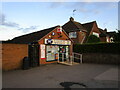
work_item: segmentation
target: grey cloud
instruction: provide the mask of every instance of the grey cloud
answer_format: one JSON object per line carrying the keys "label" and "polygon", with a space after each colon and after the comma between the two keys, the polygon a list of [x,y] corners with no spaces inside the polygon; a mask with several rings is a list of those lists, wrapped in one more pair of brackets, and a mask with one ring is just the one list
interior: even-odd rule
{"label": "grey cloud", "polygon": [[38,28],[38,26],[31,26],[27,28],[20,28],[17,30],[22,30],[23,32],[27,32],[31,30],[34,30]]}
{"label": "grey cloud", "polygon": [[118,4],[117,2],[78,2],[73,4],[75,8],[76,7],[80,8],[81,6],[81,8],[84,7],[89,6],[95,8],[93,9],[100,8],[116,8]]}
{"label": "grey cloud", "polygon": [[80,7],[82,7],[86,5],[87,4],[89,3],[87,2],[51,2],[49,6],[49,8],[55,9],[53,8],[63,7],[69,9],[70,9],[74,7],[74,8],[82,6]]}
{"label": "grey cloud", "polygon": [[0,25],[2,25],[5,20],[5,15],[4,14],[0,14]]}
{"label": "grey cloud", "polygon": [[78,9],[77,11],[83,13],[88,13],[99,14],[101,12],[99,10],[95,10],[91,9],[81,8],[82,9]]}
{"label": "grey cloud", "polygon": [[[77,10],[76,13],[78,12],[79,13],[89,13],[98,14],[104,11],[104,9],[108,9],[115,8],[117,7],[117,3],[115,2],[53,2],[50,4],[50,8],[54,9],[55,8],[62,7],[67,9],[71,9],[71,13],[75,8]],[[88,8],[89,5],[90,8]]]}
{"label": "grey cloud", "polygon": [[0,14],[0,25],[11,27],[19,27],[19,24],[18,24],[14,22],[9,22],[6,20],[6,16],[4,14]]}
{"label": "grey cloud", "polygon": [[66,2],[52,2],[49,7],[49,8],[53,8],[51,9],[56,8],[63,6],[65,3]]}
{"label": "grey cloud", "polygon": [[[101,14],[99,13],[104,12],[105,9],[109,9],[116,8],[117,7],[117,3],[115,2],[86,2],[82,3],[84,2],[78,2],[80,3],[76,3],[72,6],[75,7],[78,11],[78,13],[89,13],[87,14],[91,13],[96,15],[97,14]],[[89,7],[91,8],[88,8]]]}
{"label": "grey cloud", "polygon": [[2,24],[2,25],[10,27],[19,27],[19,24],[12,22],[5,22],[3,23]]}
{"label": "grey cloud", "polygon": [[[95,3],[91,2],[53,2],[50,4],[50,8],[54,9],[55,8],[62,7],[67,9],[71,9],[71,13],[75,8],[76,10],[75,14],[76,13],[88,13],[99,14],[100,12],[100,10],[96,10],[96,6]],[[90,9],[92,8],[87,8],[87,6],[91,6],[94,8]]]}
{"label": "grey cloud", "polygon": [[98,3],[94,3],[96,4],[93,3],[95,6],[99,8],[116,8],[118,4],[117,2],[100,2]]}
{"label": "grey cloud", "polygon": [[6,20],[6,16],[4,14],[0,14],[0,25],[8,27],[15,27],[19,30],[23,31],[24,32],[30,32],[28,31],[37,29],[38,26],[31,26],[27,28],[21,28],[20,25],[14,22],[9,22]]}

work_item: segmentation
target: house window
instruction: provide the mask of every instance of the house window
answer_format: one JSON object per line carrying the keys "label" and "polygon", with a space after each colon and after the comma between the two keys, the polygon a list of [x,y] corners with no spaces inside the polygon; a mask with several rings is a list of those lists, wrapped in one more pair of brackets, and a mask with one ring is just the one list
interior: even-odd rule
{"label": "house window", "polygon": [[69,35],[70,38],[76,38],[77,37],[77,33],[75,32],[70,32]]}
{"label": "house window", "polygon": [[106,37],[107,41],[108,43],[109,41],[109,37]]}
{"label": "house window", "polygon": [[93,32],[93,35],[97,36],[98,37],[99,37],[99,33]]}
{"label": "house window", "polygon": [[110,40],[110,42],[113,42],[113,37],[111,37]]}

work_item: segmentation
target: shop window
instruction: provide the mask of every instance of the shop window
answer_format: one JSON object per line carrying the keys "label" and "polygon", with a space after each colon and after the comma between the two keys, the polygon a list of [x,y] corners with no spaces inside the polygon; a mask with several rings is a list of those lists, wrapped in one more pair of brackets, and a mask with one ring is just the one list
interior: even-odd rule
{"label": "shop window", "polygon": [[55,58],[56,54],[58,54],[59,48],[58,46],[48,45],[47,46],[47,51],[46,49],[47,56],[45,57],[47,57],[46,61],[51,61],[56,60],[56,56]]}
{"label": "shop window", "polygon": [[51,45],[47,45],[46,54],[46,60],[47,62],[51,61],[55,61],[53,60],[57,61],[59,58],[59,61],[62,61],[62,57],[63,58],[65,62],[69,57],[68,54],[69,56],[69,47],[67,46],[61,46]]}
{"label": "shop window", "polygon": [[75,32],[70,32],[69,35],[70,38],[77,38],[77,33]]}

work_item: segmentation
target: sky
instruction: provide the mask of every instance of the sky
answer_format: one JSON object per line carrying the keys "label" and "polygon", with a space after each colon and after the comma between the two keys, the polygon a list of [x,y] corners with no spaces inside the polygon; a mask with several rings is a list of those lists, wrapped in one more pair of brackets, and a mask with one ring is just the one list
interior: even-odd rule
{"label": "sky", "polygon": [[[68,22],[70,17],[73,17],[75,21],[79,22],[83,24],[84,23],[95,21],[97,22],[99,28],[105,29],[106,27],[108,30],[109,31],[116,31],[117,28],[118,30],[118,2],[67,2],[61,1],[63,2],[1,2],[0,9],[0,40],[6,40],[11,39],[18,36],[33,32],[48,28],[53,27],[57,25],[61,25],[61,26]],[[73,10],[77,10],[75,11],[73,13]]]}

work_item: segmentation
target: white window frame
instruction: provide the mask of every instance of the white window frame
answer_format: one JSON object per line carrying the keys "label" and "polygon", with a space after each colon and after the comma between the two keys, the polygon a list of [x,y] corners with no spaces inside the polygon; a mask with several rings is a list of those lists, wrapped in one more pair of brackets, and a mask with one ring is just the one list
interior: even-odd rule
{"label": "white window frame", "polygon": [[109,42],[109,37],[106,37],[106,41]]}
{"label": "white window frame", "polygon": [[77,32],[70,32],[69,35],[70,38],[77,38]]}
{"label": "white window frame", "polygon": [[99,37],[99,33],[93,32],[92,34],[98,37]]}

